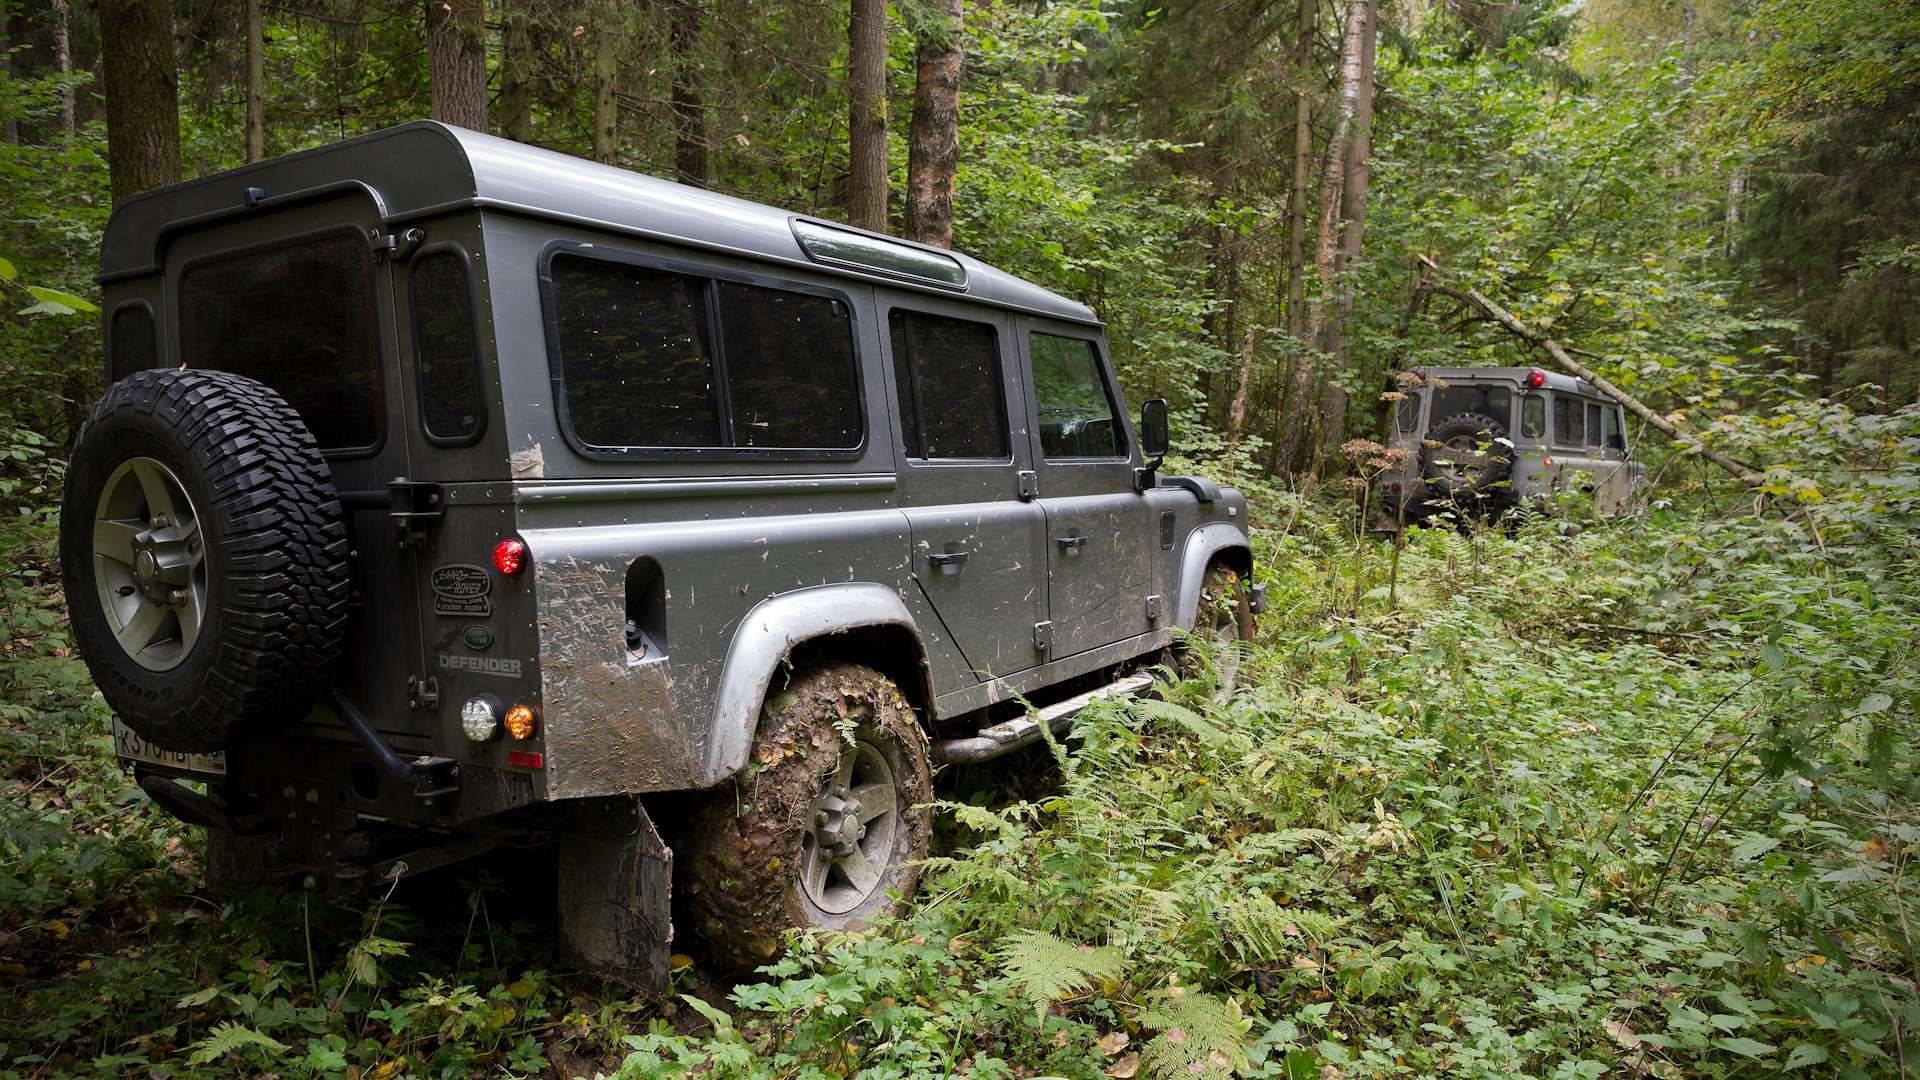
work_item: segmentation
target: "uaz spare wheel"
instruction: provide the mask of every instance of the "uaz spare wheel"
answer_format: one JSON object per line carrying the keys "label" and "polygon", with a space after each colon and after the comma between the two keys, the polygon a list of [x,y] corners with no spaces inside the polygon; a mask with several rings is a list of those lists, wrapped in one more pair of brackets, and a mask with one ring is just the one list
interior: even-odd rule
{"label": "uaz spare wheel", "polygon": [[219,748],[247,732],[302,718],[329,680],[342,640],[348,590],[346,531],[328,467],[300,416],[274,390],[241,375],[209,370],[149,370],[111,385],[77,435],[66,477],[60,545],[64,585],[76,641],[109,707],[134,731],[162,748],[189,752]]}

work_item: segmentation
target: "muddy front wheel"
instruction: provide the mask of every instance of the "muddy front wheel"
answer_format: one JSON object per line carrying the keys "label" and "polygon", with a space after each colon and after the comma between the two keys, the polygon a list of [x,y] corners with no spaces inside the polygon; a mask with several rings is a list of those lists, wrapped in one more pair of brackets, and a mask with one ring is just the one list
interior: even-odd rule
{"label": "muddy front wheel", "polygon": [[866,919],[896,914],[917,886],[931,831],[931,790],[926,741],[914,714],[892,682],[871,669],[854,665],[832,665],[804,671],[768,697],[747,771],[704,801],[688,839],[688,903],[695,926],[718,961],[741,968],[767,963],[779,952],[781,932],[794,928],[855,929]]}

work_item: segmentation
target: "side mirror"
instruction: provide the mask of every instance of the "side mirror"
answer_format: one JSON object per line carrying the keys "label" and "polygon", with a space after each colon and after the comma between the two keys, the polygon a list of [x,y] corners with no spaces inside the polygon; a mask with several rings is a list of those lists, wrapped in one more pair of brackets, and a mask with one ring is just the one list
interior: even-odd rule
{"label": "side mirror", "polygon": [[1142,402],[1138,434],[1144,457],[1162,459],[1168,451],[1170,439],[1169,430],[1168,405],[1165,399],[1155,398]]}

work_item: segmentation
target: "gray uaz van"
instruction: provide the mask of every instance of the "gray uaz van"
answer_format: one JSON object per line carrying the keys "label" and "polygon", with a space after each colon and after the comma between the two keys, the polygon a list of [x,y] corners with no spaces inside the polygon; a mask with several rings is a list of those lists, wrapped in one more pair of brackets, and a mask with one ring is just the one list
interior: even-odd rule
{"label": "gray uaz van", "polygon": [[1452,511],[1463,517],[1496,518],[1518,507],[1546,508],[1549,495],[1570,490],[1591,491],[1601,514],[1618,514],[1646,478],[1645,465],[1631,458],[1622,407],[1582,379],[1538,369],[1506,368],[1415,368],[1400,380],[1388,446],[1391,465],[1380,478],[1383,528]]}
{"label": "gray uaz van", "polygon": [[1155,471],[1166,444],[1166,403],[1149,400],[1130,423],[1099,322],[1088,308],[963,256],[425,121],[142,194],[115,208],[101,251],[108,388],[76,440],[62,512],[62,567],[78,643],[115,717],[116,748],[157,803],[208,830],[211,878],[343,894],[510,845],[558,842],[560,937],[574,963],[641,987],[664,988],[673,929],[670,895],[720,959],[749,964],[773,955],[786,928],[850,926],[911,896],[930,832],[930,768],[1005,754],[1100,696],[1139,691],[1179,630],[1243,631],[1260,605],[1238,492]]}

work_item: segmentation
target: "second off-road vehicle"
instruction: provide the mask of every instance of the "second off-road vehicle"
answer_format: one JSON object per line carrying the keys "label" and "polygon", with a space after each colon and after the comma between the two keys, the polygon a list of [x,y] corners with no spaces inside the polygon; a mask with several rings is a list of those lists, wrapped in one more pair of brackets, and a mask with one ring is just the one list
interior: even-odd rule
{"label": "second off-road vehicle", "polygon": [[1089,309],[966,257],[424,121],[146,193],[116,207],[102,247],[108,387],[74,446],[62,517],[62,565],[78,643],[115,717],[116,748],[157,803],[208,830],[211,878],[343,894],[505,846],[559,843],[559,930],[565,953],[585,968],[647,988],[665,986],[676,890],[683,918],[724,959],[747,963],[772,955],[788,927],[841,927],[889,910],[912,891],[929,835],[930,768],[1005,754],[1099,697],[1139,690],[1180,629],[1234,633],[1260,608],[1239,494],[1196,478],[1159,476],[1166,404],[1149,400],[1130,423],[1098,320]]}

